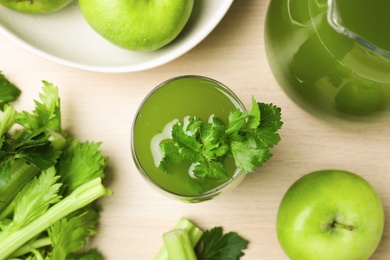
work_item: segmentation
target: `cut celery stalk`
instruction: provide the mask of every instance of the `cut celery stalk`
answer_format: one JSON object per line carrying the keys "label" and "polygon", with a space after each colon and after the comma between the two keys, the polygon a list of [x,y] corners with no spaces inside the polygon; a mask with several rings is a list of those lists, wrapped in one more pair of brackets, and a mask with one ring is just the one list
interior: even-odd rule
{"label": "cut celery stalk", "polygon": [[[182,229],[186,230],[190,239],[192,247],[195,248],[195,247],[199,241],[203,234],[203,230],[201,229],[188,219],[184,217],[183,217],[179,219],[174,228],[175,229]],[[154,260],[171,260],[169,257],[167,249],[163,245],[155,257]]]}
{"label": "cut celery stalk", "polygon": [[163,234],[164,245],[168,253],[170,260],[197,260],[194,249],[191,243],[188,232],[184,229],[175,229],[170,231]]}
{"label": "cut celery stalk", "polygon": [[82,185],[61,201],[49,208],[47,212],[36,219],[26,226],[16,231],[9,234],[0,233],[0,259],[5,259],[20,247],[46,229],[55,222],[71,213],[87,205],[101,197],[108,195],[111,195],[112,192],[103,186],[101,178],[98,177]]}

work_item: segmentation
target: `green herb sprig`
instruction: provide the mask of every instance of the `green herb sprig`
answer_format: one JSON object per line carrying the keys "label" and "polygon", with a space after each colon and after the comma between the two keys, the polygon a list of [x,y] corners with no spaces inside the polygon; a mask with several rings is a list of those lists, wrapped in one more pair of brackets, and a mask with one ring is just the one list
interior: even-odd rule
{"label": "green herb sprig", "polygon": [[275,105],[258,102],[252,97],[252,107],[250,111],[246,110],[235,109],[229,115],[227,126],[219,119],[214,117],[211,122],[202,122],[201,119],[194,117],[190,119],[188,124],[184,124],[177,122],[172,129],[172,139],[161,142],[160,147],[163,157],[159,167],[167,173],[171,173],[174,165],[179,162],[184,161],[195,165],[193,171],[195,176],[199,178],[227,178],[227,172],[224,165],[224,160],[229,156],[233,157],[237,168],[241,169],[245,172],[253,172],[256,167],[260,167],[273,155],[268,150],[278,144],[281,139],[278,130],[282,127],[283,123],[281,120],[281,109]]}

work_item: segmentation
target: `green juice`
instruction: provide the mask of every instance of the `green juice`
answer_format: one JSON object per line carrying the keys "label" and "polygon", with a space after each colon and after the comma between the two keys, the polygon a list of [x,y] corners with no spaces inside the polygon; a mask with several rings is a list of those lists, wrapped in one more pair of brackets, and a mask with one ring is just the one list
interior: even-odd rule
{"label": "green juice", "polygon": [[[390,33],[390,17],[387,13],[390,9],[390,1],[384,0],[333,0],[334,7],[333,11],[328,11],[328,0],[271,0],[267,13],[265,27],[265,45],[269,63],[277,81],[290,98],[305,110],[323,119],[339,123],[361,122],[368,123],[390,121]],[[332,19],[328,20],[329,12],[333,14]],[[334,23],[345,28],[335,28]]]}
{"label": "green juice", "polygon": [[345,28],[385,51],[390,52],[390,35],[388,32],[390,29],[390,20],[389,16],[390,8],[390,1],[386,0],[357,0],[338,0],[334,2],[334,13],[337,12],[339,17],[338,22]]}
{"label": "green juice", "polygon": [[184,122],[186,118],[195,116],[203,121],[208,121],[211,115],[220,118],[226,125],[228,121],[228,116],[231,111],[236,108],[243,109],[243,106],[234,94],[213,80],[196,76],[182,76],[174,79],[158,87],[149,94],[145,99],[138,112],[134,121],[132,143],[133,141],[133,155],[136,163],[141,172],[155,186],[176,195],[189,197],[203,194],[220,186],[229,181],[237,171],[233,158],[228,158],[225,162],[229,177],[224,180],[218,180],[209,178],[201,179],[191,177],[190,166],[188,163],[182,163],[177,165],[173,174],[168,174],[157,167],[161,159],[161,153],[159,149],[159,143],[165,139],[170,139],[171,128],[176,121]]}

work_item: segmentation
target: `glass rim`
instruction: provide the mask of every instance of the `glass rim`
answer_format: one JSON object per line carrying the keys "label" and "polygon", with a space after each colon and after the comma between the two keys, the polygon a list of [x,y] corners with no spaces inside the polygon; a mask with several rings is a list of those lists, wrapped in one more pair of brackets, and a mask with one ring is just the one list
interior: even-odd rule
{"label": "glass rim", "polygon": [[169,83],[173,81],[179,80],[185,78],[196,78],[203,79],[216,84],[224,89],[238,104],[240,109],[244,110],[246,108],[242,102],[234,92],[224,84],[214,79],[204,76],[189,74],[174,77],[164,81],[156,86],[147,94],[138,107],[133,120],[131,128],[131,153],[135,164],[140,174],[151,184],[168,195],[173,196],[176,198],[189,199],[200,199],[206,198],[215,194],[218,195],[218,192],[222,192],[223,189],[227,187],[231,183],[243,174],[247,174],[243,170],[237,167],[232,176],[227,181],[216,187],[200,194],[194,194],[192,195],[175,192],[169,190],[160,185],[151,178],[144,169],[139,160],[135,150],[134,143],[134,131],[136,122],[139,114],[142,108],[145,103],[156,91],[165,86]]}

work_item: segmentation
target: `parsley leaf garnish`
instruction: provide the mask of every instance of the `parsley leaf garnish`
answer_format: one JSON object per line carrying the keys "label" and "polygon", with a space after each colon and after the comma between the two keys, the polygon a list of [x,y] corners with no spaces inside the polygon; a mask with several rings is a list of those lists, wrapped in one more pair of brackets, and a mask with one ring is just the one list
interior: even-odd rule
{"label": "parsley leaf garnish", "polygon": [[255,167],[261,167],[272,155],[269,149],[275,146],[281,139],[278,131],[282,126],[281,115],[281,109],[273,104],[267,104],[258,102],[252,97],[252,108],[250,111],[246,110],[235,109],[229,114],[227,126],[219,118],[213,118],[211,122],[203,122],[199,119],[194,117],[190,119],[188,124],[182,124],[178,122],[172,127],[172,139],[164,141],[160,143],[160,149],[163,155],[163,158],[159,166],[163,171],[170,173],[173,165],[184,160],[191,164],[195,165],[193,172],[196,177],[201,178],[227,178],[227,172],[224,165],[224,161],[226,157],[231,156],[234,158],[236,167],[241,169],[245,172],[253,172]]}
{"label": "parsley leaf garnish", "polygon": [[196,252],[198,260],[237,260],[244,255],[243,250],[247,248],[248,241],[243,238],[235,232],[231,232],[223,234],[223,227],[216,227],[205,231],[197,248]]}

